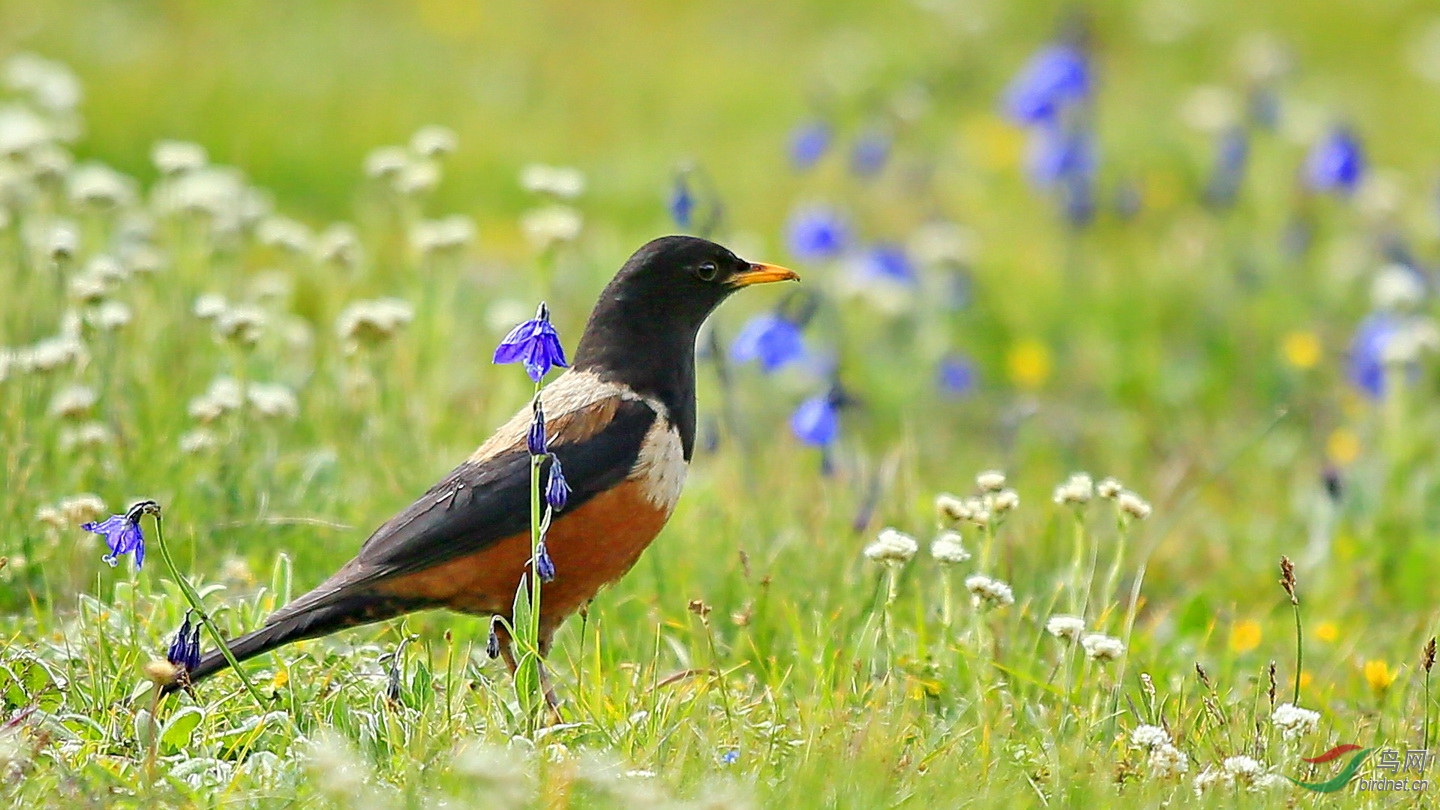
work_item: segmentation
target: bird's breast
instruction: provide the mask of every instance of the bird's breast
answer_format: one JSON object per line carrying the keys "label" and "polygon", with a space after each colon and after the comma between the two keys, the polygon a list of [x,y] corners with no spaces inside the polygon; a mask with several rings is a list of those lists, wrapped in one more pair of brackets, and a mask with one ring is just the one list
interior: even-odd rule
{"label": "bird's breast", "polygon": [[636,461],[627,478],[638,485],[638,489],[648,503],[668,517],[679,500],[684,485],[688,467],[684,454],[681,437],[660,406],[657,410],[657,418],[644,437]]}

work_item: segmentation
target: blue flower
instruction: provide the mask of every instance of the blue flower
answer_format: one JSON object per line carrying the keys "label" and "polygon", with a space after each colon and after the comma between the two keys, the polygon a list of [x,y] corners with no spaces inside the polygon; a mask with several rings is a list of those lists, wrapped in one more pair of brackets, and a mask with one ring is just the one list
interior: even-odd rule
{"label": "blue flower", "polygon": [[937,367],[937,383],[943,393],[953,396],[962,396],[971,392],[977,381],[977,373],[973,364],[965,357],[956,353],[951,353],[942,358]]}
{"label": "blue flower", "polygon": [[902,247],[892,243],[882,243],[874,246],[864,252],[857,263],[857,269],[860,277],[912,285],[919,281],[915,265]]}
{"label": "blue flower", "polygon": [[868,131],[859,137],[852,148],[850,164],[852,172],[857,176],[866,177],[876,175],[884,166],[890,153],[891,139],[887,133],[877,128]]}
{"label": "blue flower", "polygon": [[832,392],[827,392],[805,400],[793,413],[790,422],[791,431],[799,440],[807,444],[823,447],[828,446],[837,438],[839,429],[838,414],[838,406]]}
{"label": "blue flower", "polygon": [[1350,347],[1347,372],[1350,381],[1365,394],[1374,399],[1381,399],[1385,393],[1385,363],[1384,353],[1387,345],[1393,340],[1400,330],[1400,322],[1396,317],[1384,312],[1375,312],[1365,318],[1358,327]]}
{"label": "blue flower", "polygon": [[806,170],[818,162],[828,148],[831,140],[831,130],[825,122],[818,120],[813,120],[797,126],[790,136],[789,153],[792,165],[798,170]]}
{"label": "blue flower", "polygon": [[1085,128],[1045,126],[1032,131],[1029,147],[1029,167],[1032,181],[1043,187],[1055,186],[1068,178],[1082,177],[1092,181],[1097,163],[1096,149],[1093,136]]}
{"label": "blue flower", "polygon": [[676,177],[669,199],[668,208],[672,218],[678,228],[686,231],[691,227],[697,203],[696,198],[690,187],[686,173],[680,172]]}
{"label": "blue flower", "polygon": [[816,261],[834,258],[847,248],[850,237],[848,225],[838,212],[823,206],[808,206],[796,210],[791,216],[787,224],[787,241],[790,253],[803,260]]}
{"label": "blue flower", "polygon": [[1226,209],[1233,205],[1238,194],[1247,162],[1249,146],[1245,130],[1235,127],[1223,132],[1217,144],[1215,165],[1205,190],[1205,199],[1208,204],[1217,209]]}
{"label": "blue flower", "polygon": [[527,432],[527,450],[531,456],[544,456],[547,452],[547,445],[546,426],[542,403],[537,397],[532,404],[532,421]]}
{"label": "blue flower", "polygon": [[199,665],[201,655],[200,622],[195,623],[193,627],[190,619],[191,611],[187,611],[183,622],[176,634],[167,652],[167,660],[172,664],[183,669],[186,673],[194,671]]}
{"label": "blue flower", "polygon": [[794,361],[801,359],[805,353],[803,337],[799,326],[779,313],[770,312],[755,316],[744,325],[731,346],[730,353],[732,360],[738,363],[757,361],[764,372],[771,373]]}
{"label": "blue flower", "polygon": [[113,515],[102,522],[88,522],[81,525],[81,529],[105,536],[110,552],[101,558],[112,567],[116,565],[120,555],[133,552],[137,570],[142,568],[145,554],[145,540],[139,525],[139,518],[144,512],[137,506],[124,515]]}
{"label": "blue flower", "polygon": [[554,580],[556,576],[556,570],[553,561],[549,555],[545,540],[541,539],[536,556],[535,565],[536,571],[542,582],[548,583]]}
{"label": "blue flower", "polygon": [[1078,46],[1067,44],[1050,45],[1034,55],[1006,89],[1003,102],[1006,114],[1020,124],[1029,125],[1053,123],[1068,106],[1081,101],[1089,95],[1091,87],[1090,68],[1085,54]]}
{"label": "blue flower", "polygon": [[530,378],[537,383],[553,367],[568,367],[557,332],[550,322],[548,309],[542,301],[537,310],[536,317],[517,326],[501,341],[494,354],[493,363],[500,364],[522,362]]}
{"label": "blue flower", "polygon": [[557,456],[551,454],[547,481],[544,496],[547,503],[553,510],[559,511],[564,508],[572,491],[564,477],[560,461]]}
{"label": "blue flower", "polygon": [[740,753],[738,749],[729,749],[720,755],[719,760],[721,764],[728,765],[732,765],[739,761],[740,757]]}
{"label": "blue flower", "polygon": [[1337,126],[1323,139],[1313,147],[1306,160],[1305,171],[1306,178],[1313,189],[1320,191],[1331,191],[1344,195],[1350,194],[1357,188],[1365,169],[1365,159],[1358,137],[1346,126]]}

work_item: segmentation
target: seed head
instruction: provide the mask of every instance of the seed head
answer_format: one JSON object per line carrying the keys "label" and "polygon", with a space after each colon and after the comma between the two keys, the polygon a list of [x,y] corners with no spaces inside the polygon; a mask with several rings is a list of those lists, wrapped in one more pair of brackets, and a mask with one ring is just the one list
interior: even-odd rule
{"label": "seed head", "polygon": [[1432,637],[1425,645],[1422,656],[1422,668],[1428,674],[1432,669],[1436,659],[1436,637]]}
{"label": "seed head", "polygon": [[1296,591],[1296,582],[1293,563],[1287,556],[1281,556],[1280,563],[1281,576],[1280,583],[1290,599],[1292,605],[1298,605],[1298,597]]}

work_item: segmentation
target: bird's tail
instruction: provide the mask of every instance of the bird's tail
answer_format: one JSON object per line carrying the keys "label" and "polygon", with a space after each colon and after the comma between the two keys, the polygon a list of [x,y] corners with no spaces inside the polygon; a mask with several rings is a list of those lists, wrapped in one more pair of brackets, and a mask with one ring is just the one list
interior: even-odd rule
{"label": "bird's tail", "polygon": [[[238,663],[293,642],[325,635],[349,627],[375,622],[394,617],[404,611],[403,607],[390,601],[361,595],[357,595],[330,602],[315,605],[296,613],[283,611],[259,629],[227,642],[227,646]],[[196,683],[228,667],[229,662],[220,650],[216,649],[204,656],[196,668],[189,672],[189,683]],[[179,689],[178,683],[165,688],[167,694]]]}

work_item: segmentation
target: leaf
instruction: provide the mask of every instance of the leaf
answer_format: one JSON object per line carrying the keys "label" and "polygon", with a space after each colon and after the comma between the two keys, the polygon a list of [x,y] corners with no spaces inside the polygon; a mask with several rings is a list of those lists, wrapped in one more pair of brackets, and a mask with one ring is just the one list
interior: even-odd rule
{"label": "leaf", "polygon": [[204,712],[196,706],[187,706],[182,708],[170,717],[163,727],[160,737],[163,746],[169,753],[185,749],[189,744],[195,730],[204,719]]}
{"label": "leaf", "polygon": [[153,716],[149,710],[142,709],[136,712],[134,719],[134,729],[135,737],[139,746],[143,750],[149,748],[154,739],[155,725]]}

